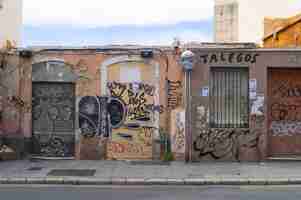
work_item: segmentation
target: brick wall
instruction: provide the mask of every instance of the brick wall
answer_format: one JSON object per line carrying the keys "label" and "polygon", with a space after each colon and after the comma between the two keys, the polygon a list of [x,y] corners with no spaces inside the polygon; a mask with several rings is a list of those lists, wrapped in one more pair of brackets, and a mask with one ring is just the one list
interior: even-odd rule
{"label": "brick wall", "polygon": [[[285,19],[279,18],[272,19],[270,18],[266,18],[264,23],[265,27],[264,29],[265,31],[265,35],[269,35],[270,33],[270,36],[265,39],[264,42],[264,47],[269,48],[279,48],[292,47],[296,47],[301,46],[301,21],[300,17],[301,15],[297,15],[297,16]],[[278,30],[283,29],[280,31]]]}

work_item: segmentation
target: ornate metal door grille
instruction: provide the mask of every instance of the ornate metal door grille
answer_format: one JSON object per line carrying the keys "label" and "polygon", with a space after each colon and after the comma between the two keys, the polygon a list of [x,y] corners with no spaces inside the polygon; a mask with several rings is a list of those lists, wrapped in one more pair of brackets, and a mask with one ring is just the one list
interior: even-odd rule
{"label": "ornate metal door grille", "polygon": [[75,128],[75,85],[71,83],[52,83],[34,82],[32,90],[32,111],[33,129],[33,133],[36,143],[35,153],[45,156],[50,156],[61,157],[72,156],[74,153],[74,144],[75,136],[74,132]]}

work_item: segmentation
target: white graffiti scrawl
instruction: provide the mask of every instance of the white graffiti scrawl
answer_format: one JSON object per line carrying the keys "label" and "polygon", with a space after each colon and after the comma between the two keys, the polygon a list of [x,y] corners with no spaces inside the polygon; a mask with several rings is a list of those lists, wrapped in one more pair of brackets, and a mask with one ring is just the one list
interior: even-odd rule
{"label": "white graffiti scrawl", "polygon": [[301,136],[301,122],[291,121],[273,121],[271,124],[270,129],[272,133],[273,136],[292,136],[298,134],[300,134]]}
{"label": "white graffiti scrawl", "polygon": [[172,112],[171,135],[172,152],[177,153],[185,153],[185,110],[181,109],[177,109]]}

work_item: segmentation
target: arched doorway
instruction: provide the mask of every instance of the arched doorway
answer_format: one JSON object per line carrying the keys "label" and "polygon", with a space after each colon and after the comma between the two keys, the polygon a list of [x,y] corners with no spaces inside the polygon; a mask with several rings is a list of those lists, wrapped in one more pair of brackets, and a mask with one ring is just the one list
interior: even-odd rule
{"label": "arched doorway", "polygon": [[154,141],[159,135],[159,120],[160,110],[159,91],[160,81],[159,64],[152,60],[146,60],[138,56],[121,56],[119,57],[115,57],[103,63],[101,67],[101,94],[110,97],[110,102],[108,105],[108,112],[110,115],[110,119],[112,130],[111,135],[111,139],[108,144],[107,155],[108,159],[121,160],[127,159],[136,160],[146,160],[153,159],[155,154]]}
{"label": "arched doorway", "polygon": [[32,126],[34,146],[34,154],[37,154],[41,156],[52,157],[70,157],[74,155],[75,147],[75,83],[77,76],[61,61],[47,61],[33,64],[32,69]]}

